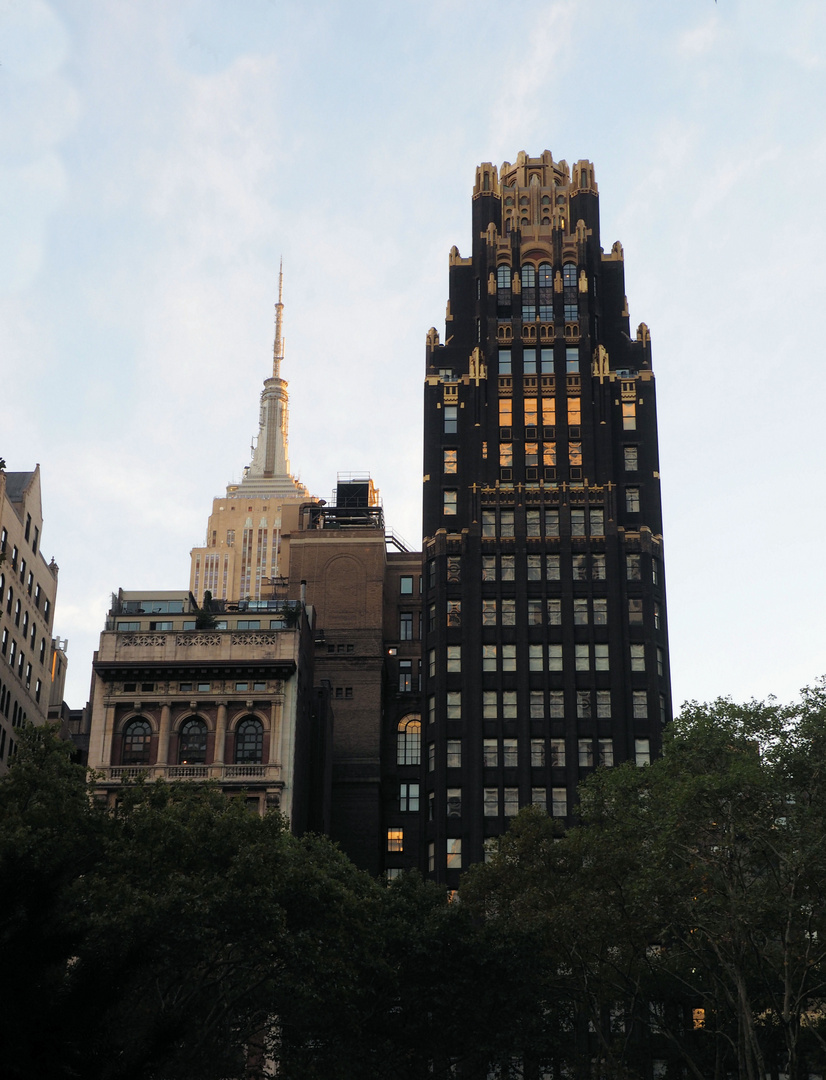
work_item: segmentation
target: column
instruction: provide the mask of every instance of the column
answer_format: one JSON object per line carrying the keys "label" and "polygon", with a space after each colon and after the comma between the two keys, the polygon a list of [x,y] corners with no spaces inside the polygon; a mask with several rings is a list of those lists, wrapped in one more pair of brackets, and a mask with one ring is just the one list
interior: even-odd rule
{"label": "column", "polygon": [[217,708],[217,716],[214,747],[214,757],[213,762],[222,772],[224,763],[226,734],[227,710],[227,705],[226,701],[219,701]]}
{"label": "column", "polygon": [[161,708],[156,765],[165,770],[168,764],[169,738],[171,715],[171,709],[169,703],[162,703]]}

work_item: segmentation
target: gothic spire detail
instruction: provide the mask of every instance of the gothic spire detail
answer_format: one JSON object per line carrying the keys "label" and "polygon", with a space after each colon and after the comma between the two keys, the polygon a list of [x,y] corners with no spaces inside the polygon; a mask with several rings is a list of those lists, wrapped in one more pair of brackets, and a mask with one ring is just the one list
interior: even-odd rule
{"label": "gothic spire detail", "polygon": [[273,353],[273,378],[280,378],[281,363],[284,357],[284,345],[282,332],[283,322],[283,256],[280,261],[279,274],[278,300],[275,306],[275,335]]}

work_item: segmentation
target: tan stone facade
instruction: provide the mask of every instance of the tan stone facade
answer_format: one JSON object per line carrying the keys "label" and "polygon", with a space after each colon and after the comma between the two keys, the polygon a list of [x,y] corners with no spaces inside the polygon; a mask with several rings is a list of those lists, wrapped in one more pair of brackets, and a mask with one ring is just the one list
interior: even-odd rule
{"label": "tan stone facade", "polygon": [[52,638],[58,571],[53,559],[48,565],[41,552],[43,526],[39,465],[31,472],[0,472],[0,549],[4,556],[0,569],[0,770],[4,771],[15,746],[17,729],[27,720],[37,724],[45,723],[50,702],[61,701],[66,670],[65,646]]}

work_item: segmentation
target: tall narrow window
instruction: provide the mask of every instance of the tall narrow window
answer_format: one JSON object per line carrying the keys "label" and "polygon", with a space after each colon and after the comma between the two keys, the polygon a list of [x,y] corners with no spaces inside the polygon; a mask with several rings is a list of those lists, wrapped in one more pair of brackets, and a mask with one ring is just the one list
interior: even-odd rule
{"label": "tall narrow window", "polygon": [[444,432],[447,434],[456,434],[458,429],[458,406],[444,406]]}
{"label": "tall narrow window", "polygon": [[622,418],[624,430],[636,430],[636,402],[622,402]]}
{"label": "tall narrow window", "polygon": [[581,399],[578,397],[568,397],[567,402],[568,425],[577,426],[581,424]]}
{"label": "tall narrow window", "polygon": [[638,450],[637,446],[625,446],[623,449],[624,463],[624,470],[630,472],[634,472],[638,470]]}
{"label": "tall narrow window", "polygon": [[178,762],[182,765],[204,764],[206,760],[207,736],[207,725],[199,719],[193,718],[185,722],[180,732]]}
{"label": "tall narrow window", "polygon": [[650,744],[649,739],[645,738],[635,739],[635,752],[636,766],[641,767],[650,764]]}
{"label": "tall narrow window", "polygon": [[639,488],[634,487],[626,488],[626,510],[630,513],[638,513],[640,510],[640,493]]}
{"label": "tall narrow window", "polygon": [[264,733],[261,721],[253,717],[248,717],[241,721],[236,730],[235,749],[235,764],[260,764],[263,760],[263,737]]}
{"label": "tall narrow window", "polygon": [[140,718],[129,722],[124,730],[121,763],[125,765],[148,765],[150,752],[151,728],[147,720]]}
{"label": "tall narrow window", "polygon": [[397,750],[397,765],[419,765],[421,753],[421,724],[419,716],[406,716],[398,723]]}
{"label": "tall narrow window", "polygon": [[443,512],[445,516],[454,516],[457,512],[457,502],[458,492],[454,489],[448,489],[443,492]]}
{"label": "tall narrow window", "polygon": [[457,470],[457,449],[444,449],[444,455],[443,470],[445,474],[456,474]]}

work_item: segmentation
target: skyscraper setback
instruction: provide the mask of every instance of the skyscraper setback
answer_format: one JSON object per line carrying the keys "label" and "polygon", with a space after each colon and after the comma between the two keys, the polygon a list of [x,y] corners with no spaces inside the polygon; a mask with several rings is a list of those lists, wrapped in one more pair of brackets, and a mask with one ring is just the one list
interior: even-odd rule
{"label": "skyscraper setback", "polygon": [[423,608],[425,846],[428,872],[453,887],[462,868],[483,858],[486,839],[503,833],[509,817],[531,802],[569,822],[576,809],[576,784],[598,764],[645,763],[660,750],[662,727],[671,717],[655,391],[648,327],[641,323],[632,339],[624,285],[623,249],[618,242],[606,254],[600,244],[598,190],[591,162],[555,162],[548,150],[535,159],[520,152],[515,164],[478,166],[472,200],[472,250],[468,258],[451,249],[445,344],[434,328],[428,333],[424,415]]}

